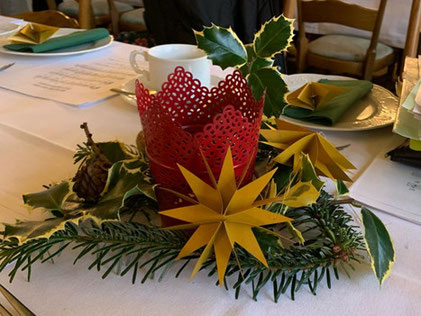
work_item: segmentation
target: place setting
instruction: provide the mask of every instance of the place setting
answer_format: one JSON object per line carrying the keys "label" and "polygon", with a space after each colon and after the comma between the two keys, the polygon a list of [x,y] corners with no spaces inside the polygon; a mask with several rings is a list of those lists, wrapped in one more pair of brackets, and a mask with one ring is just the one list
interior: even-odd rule
{"label": "place setting", "polygon": [[[100,28],[82,31],[76,31],[73,29],[60,28],[34,23],[27,23],[23,26],[16,25],[8,22],[9,27],[14,26],[12,30],[0,34],[0,53],[10,55],[15,55],[37,57],[53,57],[75,55],[97,51],[105,48],[111,45],[113,38],[106,29]],[[1,36],[2,34],[9,36]]]}
{"label": "place setting", "polygon": [[[371,8],[338,0],[299,0],[254,10],[250,3],[223,4],[227,12],[233,12],[235,19],[205,21],[201,15],[215,13],[207,2],[179,4],[179,11],[152,1],[105,1],[107,12],[96,2],[66,0],[51,9],[61,22],[41,20],[35,11],[0,19],[0,140],[2,144],[0,198],[0,315],[79,315],[150,315],[185,314],[222,315],[296,314],[335,315],[351,310],[358,314],[415,314],[421,306],[418,259],[420,254],[421,130],[421,57],[399,60],[414,48],[392,48],[379,41],[386,0]],[[367,38],[348,34],[306,34],[306,23],[337,23],[372,33]],[[417,29],[413,7],[408,27],[408,45],[414,46],[413,31]],[[62,11],[73,4],[78,16]],[[197,16],[176,16],[184,10]],[[222,4],[215,0],[211,6],[222,10]],[[257,19],[252,20],[239,12],[247,12]],[[75,23],[76,27],[64,27],[62,23]],[[49,298],[46,305],[39,293]]]}

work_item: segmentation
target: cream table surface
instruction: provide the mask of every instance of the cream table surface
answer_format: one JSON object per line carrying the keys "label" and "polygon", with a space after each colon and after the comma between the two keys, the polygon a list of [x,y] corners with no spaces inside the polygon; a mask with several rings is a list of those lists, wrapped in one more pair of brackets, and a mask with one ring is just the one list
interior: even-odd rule
{"label": "cream table surface", "polygon": [[[333,289],[329,290],[324,284],[319,285],[317,297],[304,288],[297,294],[295,303],[286,294],[277,305],[272,300],[270,286],[262,290],[257,303],[252,300],[248,289],[243,289],[239,300],[235,300],[232,292],[227,293],[224,289],[214,286],[215,280],[209,280],[203,271],[190,283],[188,269],[176,280],[169,272],[163,281],[149,280],[144,284],[131,285],[130,278],[111,275],[103,281],[99,272],[87,270],[88,263],[85,259],[73,267],[72,260],[74,253],[67,251],[52,264],[48,263],[33,267],[31,283],[26,282],[25,273],[19,273],[13,283],[8,285],[7,269],[0,274],[0,283],[5,284],[20,299],[38,315],[308,315],[348,315],[352,314],[369,315],[421,315],[421,227],[377,211],[378,216],[384,221],[394,239],[398,259],[390,277],[380,290],[368,264],[361,265],[349,280],[344,274],[339,281],[333,281]],[[22,193],[40,191],[41,185],[72,176],[77,168],[72,165],[72,156],[77,143],[84,141],[84,134],[79,128],[80,123],[87,121],[97,141],[117,138],[125,142],[134,143],[136,134],[140,128],[140,122],[136,108],[126,103],[118,96],[103,100],[87,108],[76,108],[53,101],[28,96],[0,88],[0,222],[13,222],[15,218],[38,218],[43,216],[36,212],[28,213],[21,201]],[[359,169],[354,178],[358,176],[376,154],[389,142],[392,135],[390,127],[378,130],[354,133],[326,133],[327,137],[336,145],[352,144],[343,152]],[[13,61],[17,64],[7,71],[14,71],[26,66],[48,61],[37,58],[8,57],[0,54],[0,65]],[[128,52],[135,47],[115,42],[113,45],[126,45]],[[8,76],[5,70],[0,76]],[[108,54],[105,49],[101,54]]]}

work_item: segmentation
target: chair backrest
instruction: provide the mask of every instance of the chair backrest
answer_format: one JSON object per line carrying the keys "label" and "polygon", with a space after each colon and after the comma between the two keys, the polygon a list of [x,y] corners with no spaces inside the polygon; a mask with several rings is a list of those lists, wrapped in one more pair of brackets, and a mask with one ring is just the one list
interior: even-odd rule
{"label": "chair backrest", "polygon": [[[382,0],[378,10],[366,8],[355,4],[346,3],[338,0],[308,1],[298,0],[298,23],[306,22],[323,23],[323,22],[334,23],[356,28],[373,32],[377,23],[381,23],[384,11],[386,0]],[[381,14],[381,18],[379,22],[378,15]]]}
{"label": "chair backrest", "polygon": [[70,17],[59,11],[51,10],[47,10],[43,11],[31,12],[26,12],[18,14],[12,16],[30,22],[59,27],[72,28],[79,28],[79,24],[77,20]]}
{"label": "chair backrest", "polygon": [[369,68],[373,67],[376,54],[376,49],[387,0],[381,0],[378,9],[372,9],[353,4],[347,3],[337,0],[329,0],[309,1],[297,0],[298,25],[299,29],[298,42],[302,41],[305,37],[305,22],[314,23],[333,23],[373,32],[372,33],[370,44],[366,54],[365,62],[364,73],[371,72]]}

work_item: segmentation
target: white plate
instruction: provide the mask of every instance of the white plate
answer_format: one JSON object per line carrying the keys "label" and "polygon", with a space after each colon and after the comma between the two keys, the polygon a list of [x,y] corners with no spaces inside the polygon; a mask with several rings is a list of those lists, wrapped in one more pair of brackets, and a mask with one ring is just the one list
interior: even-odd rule
{"label": "white plate", "polygon": [[[120,89],[135,93],[135,81],[138,80],[143,83],[146,88],[149,88],[149,81],[142,75],[135,79],[132,79],[125,83],[120,86]],[[120,98],[121,96],[125,101],[134,106],[137,106],[137,102],[136,97],[135,95],[130,95],[120,94]],[[225,79],[223,78],[215,75],[211,75],[211,83],[212,87],[217,86],[219,82],[220,81]]]}
{"label": "white plate", "polygon": [[[282,115],[280,119],[305,127],[319,130],[342,131],[358,131],[375,129],[387,126],[393,124],[399,104],[398,97],[388,90],[378,85],[374,85],[372,91],[365,97],[359,101],[353,106],[341,117],[337,123],[332,126],[326,126],[299,120]],[[290,91],[297,89],[308,82],[320,81],[320,79],[341,80],[356,80],[352,78],[340,76],[313,74],[295,74],[293,75],[286,75],[283,77]]]}
{"label": "white plate", "polygon": [[[3,46],[11,42],[6,39],[0,40],[0,53],[12,55],[19,55],[35,57],[42,57],[65,56],[73,55],[97,51],[105,48],[112,44],[114,38],[110,35],[107,37],[93,42],[70,47],[58,50],[43,53],[21,52],[6,50]],[[78,30],[72,29],[61,29],[51,37],[63,36],[72,33]]]}
{"label": "white plate", "polygon": [[0,36],[7,36],[18,30],[20,26],[16,24],[8,22],[0,22]]}

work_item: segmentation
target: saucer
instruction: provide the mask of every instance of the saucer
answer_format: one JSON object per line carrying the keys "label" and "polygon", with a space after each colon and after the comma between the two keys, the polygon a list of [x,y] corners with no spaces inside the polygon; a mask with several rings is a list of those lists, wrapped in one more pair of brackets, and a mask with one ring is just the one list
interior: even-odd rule
{"label": "saucer", "polygon": [[[146,79],[144,75],[141,75],[138,77],[130,80],[120,86],[120,89],[133,93],[135,93],[135,81],[138,80],[146,87],[144,88],[150,89],[150,82]],[[134,106],[138,106],[137,105],[136,95],[132,95],[122,94],[121,92],[120,97],[128,103]],[[211,85],[212,87],[216,87],[220,81],[224,80],[224,78],[219,76],[213,75],[211,75]]]}

